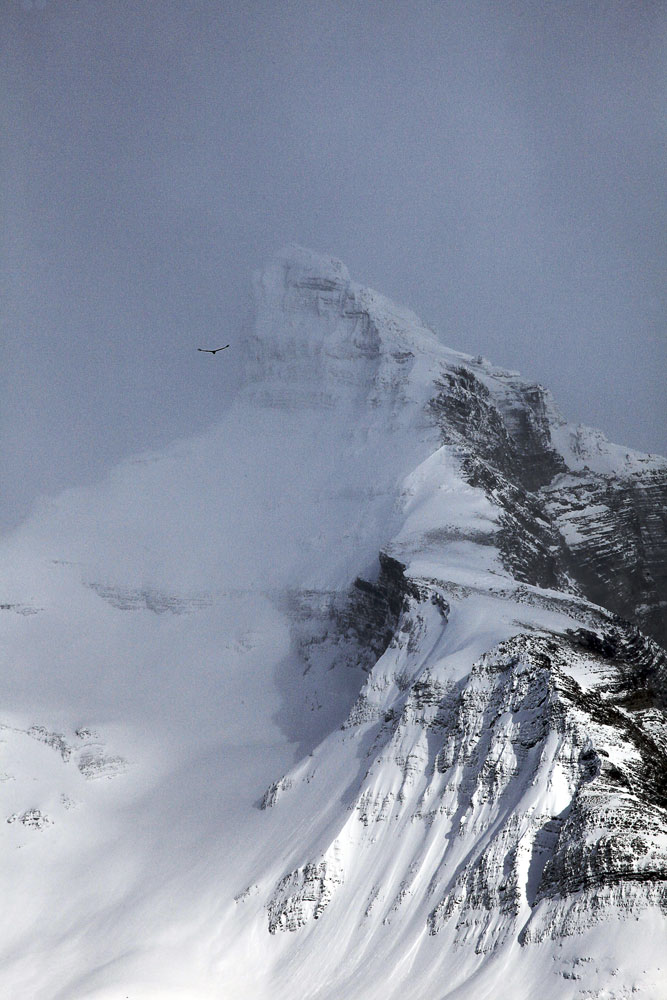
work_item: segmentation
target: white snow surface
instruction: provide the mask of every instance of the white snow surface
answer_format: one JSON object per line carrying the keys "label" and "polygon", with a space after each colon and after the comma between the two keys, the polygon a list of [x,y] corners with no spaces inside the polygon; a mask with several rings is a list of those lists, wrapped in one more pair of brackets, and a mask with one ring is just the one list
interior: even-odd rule
{"label": "white snow surface", "polygon": [[[420,678],[443,688],[476,683],[470,669],[485,654],[521,631],[559,633],[577,625],[572,605],[515,583],[493,544],[498,509],[462,478],[457,450],[443,444],[426,408],[442,368],[476,362],[447,348],[414,315],[351,281],[343,264],[291,246],[255,277],[256,319],[246,341],[247,383],[222,424],[199,436],[124,462],[95,487],[71,490],[41,504],[23,525],[0,542],[0,620],[4,678],[0,732],[0,896],[0,996],[20,1000],[277,1000],[281,998],[454,1000],[596,998],[667,997],[664,917],[651,905],[630,916],[618,908],[604,923],[582,923],[579,933],[521,945],[497,912],[477,943],[465,943],[453,920],[431,935],[426,922],[447,880],[460,870],[492,816],[483,802],[462,816],[445,809],[456,775],[424,773],[431,731],[416,724],[382,744],[377,724],[390,709],[403,711],[408,686]],[[451,608],[446,623],[435,604],[426,603],[413,648],[390,647],[370,672],[326,654],[329,613],[358,577],[375,578],[380,549],[400,560],[415,581],[429,581]],[[634,455],[554,416],[553,442],[572,471],[640,466],[656,460]],[[570,794],[567,777],[545,761],[534,782],[514,789],[518,817],[562,813]],[[483,362],[475,369],[493,394],[512,393],[518,379]],[[299,929],[283,932],[294,896],[304,888]],[[305,630],[313,652],[306,664],[299,643]],[[519,926],[533,918],[524,898]],[[274,803],[259,808],[270,786]],[[511,754],[509,737],[497,751]],[[268,933],[272,911],[279,929]]]}

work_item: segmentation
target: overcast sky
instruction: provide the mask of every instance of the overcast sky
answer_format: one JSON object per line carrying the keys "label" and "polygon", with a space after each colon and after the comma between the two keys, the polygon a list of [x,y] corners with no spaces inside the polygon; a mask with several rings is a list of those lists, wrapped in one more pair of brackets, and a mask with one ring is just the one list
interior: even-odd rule
{"label": "overcast sky", "polygon": [[648,451],[665,451],[665,101],[666,6],[650,0],[534,0],[523,4],[509,0],[311,2],[307,0],[0,0],[2,115],[2,360],[0,525],[16,524],[40,494],[95,480],[116,459],[203,429],[222,413],[238,378],[232,350],[213,360],[195,349],[239,339],[251,272],[282,244],[295,241],[343,259],[354,277],[417,311],[451,347],[487,357],[550,386],[568,419],[600,426],[612,439]]}

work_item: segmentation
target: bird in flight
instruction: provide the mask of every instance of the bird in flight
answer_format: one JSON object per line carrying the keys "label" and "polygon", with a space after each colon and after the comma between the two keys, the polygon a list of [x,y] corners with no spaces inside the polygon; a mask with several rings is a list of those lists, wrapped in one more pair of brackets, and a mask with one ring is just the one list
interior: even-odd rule
{"label": "bird in flight", "polygon": [[210,353],[213,355],[231,346],[228,344],[223,347],[215,349],[206,349],[198,348],[198,351],[206,353]]}

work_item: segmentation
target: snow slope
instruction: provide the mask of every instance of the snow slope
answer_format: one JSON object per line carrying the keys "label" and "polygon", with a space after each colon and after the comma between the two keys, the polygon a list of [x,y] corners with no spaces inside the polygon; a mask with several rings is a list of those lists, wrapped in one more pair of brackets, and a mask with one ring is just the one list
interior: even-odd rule
{"label": "snow slope", "polygon": [[665,535],[662,500],[667,462],[613,447],[599,433],[567,425],[542,387],[447,348],[412,314],[353,282],[342,263],[290,246],[255,277],[255,323],[245,342],[247,382],[224,422],[203,435],[124,463],[95,488],[62,493],[1,542],[0,613],[4,674],[0,767],[3,839],[0,995],[22,1000],[189,998],[529,998],[667,996],[664,958],[667,852],[663,652],[636,624],[660,638]]}

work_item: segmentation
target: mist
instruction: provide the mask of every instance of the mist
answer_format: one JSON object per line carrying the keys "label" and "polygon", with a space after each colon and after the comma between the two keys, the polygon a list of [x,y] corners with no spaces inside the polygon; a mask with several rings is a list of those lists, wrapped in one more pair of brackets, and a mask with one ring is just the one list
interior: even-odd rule
{"label": "mist", "polygon": [[[415,310],[451,348],[485,356],[550,387],[567,418],[600,427],[614,440],[645,451],[666,452],[665,377],[665,8],[660,3],[366,2],[211,3],[207,0],[51,0],[47,3],[4,1],[1,11],[3,151],[2,176],[1,525],[18,524],[39,497],[99,478],[118,459],[202,430],[221,417],[237,389],[251,272],[285,242],[299,243],[344,259],[353,277]],[[230,342],[231,349],[213,358],[196,350]]]}

